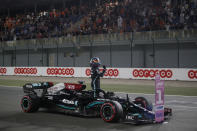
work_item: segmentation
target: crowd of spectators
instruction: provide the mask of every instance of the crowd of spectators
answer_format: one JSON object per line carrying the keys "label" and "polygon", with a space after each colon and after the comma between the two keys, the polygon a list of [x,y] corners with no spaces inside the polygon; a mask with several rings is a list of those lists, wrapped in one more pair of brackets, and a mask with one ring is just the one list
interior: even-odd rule
{"label": "crowd of spectators", "polygon": [[133,32],[148,31],[163,30],[186,29],[197,28],[197,0],[132,0],[95,0],[94,7],[91,7],[86,4],[82,4],[79,6],[73,6],[62,9],[53,9],[49,11],[44,11],[37,13],[30,13],[21,15],[17,15],[13,17],[0,18],[0,41],[17,40],[26,39],[43,38],[58,37],[72,35],[83,35],[107,33],[126,32]]}
{"label": "crowd of spectators", "polygon": [[90,34],[118,32],[129,32],[133,31],[133,32],[162,30],[166,30],[183,29],[197,28],[197,4],[196,0],[182,0],[184,1],[176,0],[120,0],[111,0],[111,2],[105,2],[97,6],[96,10],[91,11],[87,17],[86,16],[85,22],[81,25],[83,34]]}
{"label": "crowd of spectators", "polygon": [[81,5],[80,7],[74,6],[69,7],[71,8],[66,8],[61,10],[53,9],[50,11],[43,11],[36,14],[36,13],[17,14],[15,17],[12,17],[0,18],[0,41],[6,41],[17,40],[41,38],[59,37],[67,35],[71,28],[73,24],[80,20],[83,16],[87,15],[88,10],[87,5]]}

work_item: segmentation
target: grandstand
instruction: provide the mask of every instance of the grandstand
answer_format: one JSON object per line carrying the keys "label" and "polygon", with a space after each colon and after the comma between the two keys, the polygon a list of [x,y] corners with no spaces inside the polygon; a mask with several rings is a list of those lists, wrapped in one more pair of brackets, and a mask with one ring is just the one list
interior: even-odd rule
{"label": "grandstand", "polygon": [[22,0],[17,0],[19,4],[13,5],[2,1],[0,24],[0,66],[56,66],[79,67],[87,67],[89,59],[93,56],[99,56],[104,64],[111,67],[137,67],[190,68],[197,68],[197,62],[195,59],[197,55],[197,5],[196,0],[109,0],[67,0],[57,1],[53,0],[49,1],[45,0],[30,2],[25,2]]}
{"label": "grandstand", "polygon": [[169,2],[165,0],[156,2],[153,0],[122,0],[100,1],[96,0],[92,6],[88,6],[87,0],[84,4],[81,0],[80,6],[77,2],[70,3],[66,6],[57,8],[53,8],[46,10],[42,10],[34,12],[25,12],[18,14],[17,12],[11,16],[5,16],[1,19],[0,23],[1,35],[1,41],[8,41],[26,39],[46,38],[67,36],[68,34],[77,35],[101,34],[105,33],[128,32],[137,32],[146,31],[165,30],[188,29],[194,29],[197,27],[196,4],[192,1],[187,0],[183,2],[178,1],[174,4]]}

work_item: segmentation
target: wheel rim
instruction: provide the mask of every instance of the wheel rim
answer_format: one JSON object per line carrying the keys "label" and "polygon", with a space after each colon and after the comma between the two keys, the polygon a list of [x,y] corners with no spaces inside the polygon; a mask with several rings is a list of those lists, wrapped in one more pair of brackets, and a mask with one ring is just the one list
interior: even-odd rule
{"label": "wheel rim", "polygon": [[114,107],[111,103],[107,103],[102,106],[101,115],[102,119],[107,122],[113,121],[114,117],[115,117],[116,111]]}
{"label": "wheel rim", "polygon": [[25,112],[29,112],[31,108],[32,104],[30,99],[29,96],[24,96],[22,100],[21,101],[21,106],[23,111]]}
{"label": "wheel rim", "polygon": [[22,105],[24,109],[28,109],[29,105],[29,100],[27,99],[23,99],[23,101]]}
{"label": "wheel rim", "polygon": [[108,120],[112,118],[113,113],[114,113],[111,107],[112,106],[105,106],[103,109],[103,116],[106,117],[104,118]]}

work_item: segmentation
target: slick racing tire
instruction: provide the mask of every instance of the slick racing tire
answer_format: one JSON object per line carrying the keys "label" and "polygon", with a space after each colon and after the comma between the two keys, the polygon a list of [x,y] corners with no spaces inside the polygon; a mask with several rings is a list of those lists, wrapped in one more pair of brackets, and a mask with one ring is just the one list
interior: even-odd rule
{"label": "slick racing tire", "polygon": [[23,111],[24,112],[26,113],[30,113],[38,111],[39,107],[39,99],[36,97],[38,96],[26,95],[21,99],[21,107]]}
{"label": "slick racing tire", "polygon": [[110,101],[106,102],[101,106],[100,113],[102,119],[106,122],[118,122],[123,116],[123,111],[122,107],[119,102],[115,101]]}
{"label": "slick racing tire", "polygon": [[142,107],[150,111],[154,110],[153,109],[153,106],[151,102],[149,102],[146,98],[142,97],[136,97],[134,103],[141,106]]}

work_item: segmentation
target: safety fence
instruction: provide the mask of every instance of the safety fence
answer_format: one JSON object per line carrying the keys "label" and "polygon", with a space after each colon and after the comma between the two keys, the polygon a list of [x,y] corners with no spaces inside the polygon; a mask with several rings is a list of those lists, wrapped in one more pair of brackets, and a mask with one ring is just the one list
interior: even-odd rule
{"label": "safety fence", "polygon": [[197,33],[197,29],[192,29],[188,30],[180,30],[160,31],[153,31],[139,32],[135,32],[115,33],[99,34],[83,35],[73,36],[71,35],[59,37],[54,37],[38,39],[23,40],[7,41],[0,41],[1,45],[12,47],[10,46],[21,45],[34,44],[32,45],[39,44],[57,44],[57,43],[61,45],[61,44],[68,43],[75,44],[90,45],[91,42],[102,44],[102,42],[108,41],[117,42],[115,41],[134,40],[135,42],[138,41],[144,41],[151,40],[149,41],[156,40],[161,40],[159,39],[165,40],[163,39],[172,40],[187,40],[189,39],[190,41],[194,39],[196,40]]}
{"label": "safety fence", "polygon": [[[197,69],[181,68],[107,68],[105,75],[104,73],[104,78],[113,78],[132,79],[155,79],[155,76],[158,72],[163,80],[172,80],[191,81],[197,81]],[[70,77],[90,77],[91,73],[91,71],[89,67],[0,67],[0,75],[9,75],[28,76],[51,76]],[[102,69],[99,70],[102,71]]]}

